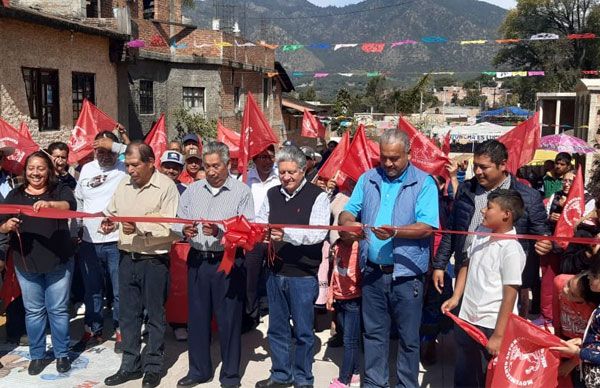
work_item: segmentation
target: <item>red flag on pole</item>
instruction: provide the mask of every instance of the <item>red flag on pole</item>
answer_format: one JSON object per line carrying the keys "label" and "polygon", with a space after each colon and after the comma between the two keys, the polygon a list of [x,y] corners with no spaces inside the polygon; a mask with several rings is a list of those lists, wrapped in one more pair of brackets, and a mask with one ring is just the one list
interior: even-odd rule
{"label": "red flag on pole", "polygon": [[20,174],[23,170],[26,157],[32,153],[41,149],[33,140],[23,137],[16,128],[13,127],[4,120],[0,118],[0,139],[6,143],[6,145],[15,149],[14,153],[2,161],[2,168],[14,174]]}
{"label": "red flag on pole", "polygon": [[243,115],[241,132],[240,137],[240,142],[238,164],[238,171],[242,172],[243,181],[246,182],[248,165],[249,160],[272,144],[277,144],[278,140],[268,122],[259,108],[250,92],[247,92],[247,99]]}
{"label": "red flag on pole", "polygon": [[363,173],[379,164],[379,147],[373,146],[373,142],[370,143],[366,136],[364,127],[361,123],[356,132],[353,140],[347,153],[345,158],[340,167],[340,171],[344,173],[356,182]]}
{"label": "red flag on pole", "polygon": [[325,128],[321,121],[319,120],[306,109],[305,108],[302,123],[301,136],[309,138],[325,138]]}
{"label": "red flag on pole", "polygon": [[[574,181],[567,196],[565,204],[555,227],[554,236],[561,237],[573,237],[574,235],[576,223],[582,217],[585,208],[584,189],[583,179],[581,165],[578,168]],[[564,249],[568,246],[568,242],[557,242],[555,243]]]}
{"label": "red flag on pole", "polygon": [[147,144],[151,147],[154,153],[155,157],[155,166],[157,169],[160,165],[160,159],[162,155],[167,149],[167,131],[165,123],[165,117],[164,112],[147,135],[144,141]]}
{"label": "red flag on pole", "polygon": [[411,124],[403,117],[399,118],[398,128],[407,134],[410,142],[410,162],[418,168],[430,174],[449,178],[448,173],[445,166],[449,163],[448,157],[428,138]]}
{"label": "red flag on pole", "polygon": [[239,157],[240,134],[234,131],[223,126],[219,120],[217,123],[217,140],[223,143],[228,146],[230,153],[230,157],[235,159]]}
{"label": "red flag on pole", "polygon": [[444,138],[443,145],[442,143],[441,151],[447,156],[449,155],[450,151],[450,139],[451,141],[450,135],[450,131],[448,131]]}
{"label": "red flag on pole", "polygon": [[539,113],[536,112],[533,117],[525,121],[497,139],[507,147],[509,157],[507,164],[507,170],[514,175],[520,167],[527,164],[534,158],[535,152],[540,144],[541,134],[539,119]]}
{"label": "red flag on pole", "polygon": [[[509,318],[497,360],[490,376],[486,377],[486,387],[491,388],[524,387],[556,387],[558,383],[558,369],[560,362],[560,356],[548,348],[556,346],[563,346],[559,338],[512,313]],[[487,373],[490,375],[490,368]]]}
{"label": "red flag on pole", "polygon": [[86,99],[85,99],[78,119],[72,131],[68,144],[70,150],[68,164],[75,164],[89,156],[93,151],[93,142],[96,135],[103,131],[111,131],[116,127],[117,122]]}
{"label": "red flag on pole", "polygon": [[28,139],[33,141],[29,128],[25,122],[21,122],[20,126],[18,131],[21,136]]}
{"label": "red flag on pole", "polygon": [[321,167],[317,175],[328,180],[333,178],[338,172],[347,154],[350,147],[350,131],[346,131],[343,135],[341,140],[327,159]]}

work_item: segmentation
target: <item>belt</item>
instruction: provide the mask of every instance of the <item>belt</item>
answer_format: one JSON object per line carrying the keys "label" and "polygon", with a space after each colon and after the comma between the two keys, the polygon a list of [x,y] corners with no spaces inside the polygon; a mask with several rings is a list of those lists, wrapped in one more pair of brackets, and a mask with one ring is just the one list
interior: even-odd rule
{"label": "belt", "polygon": [[223,258],[224,252],[222,251],[202,251],[191,247],[190,254],[198,258],[202,261],[219,261]]}
{"label": "belt", "polygon": [[143,254],[135,252],[130,252],[122,250],[118,251],[120,252],[122,256],[130,257],[132,260],[151,259],[168,260],[168,255],[166,254]]}
{"label": "belt", "polygon": [[393,264],[387,265],[382,265],[371,262],[372,261],[367,260],[367,266],[378,270],[385,274],[392,274],[394,270],[394,266]]}

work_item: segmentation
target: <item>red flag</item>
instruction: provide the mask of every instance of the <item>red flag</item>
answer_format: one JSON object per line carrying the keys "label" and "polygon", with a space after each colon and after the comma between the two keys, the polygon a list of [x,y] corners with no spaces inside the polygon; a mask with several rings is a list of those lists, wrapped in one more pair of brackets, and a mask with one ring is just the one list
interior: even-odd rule
{"label": "red flag", "polygon": [[346,155],[350,147],[350,131],[346,131],[343,135],[341,140],[327,159],[321,167],[317,175],[322,178],[331,179],[338,173]]}
{"label": "red flag", "polygon": [[10,303],[21,295],[21,291],[15,271],[14,262],[12,258],[12,254],[9,251],[8,257],[6,263],[6,272],[4,276],[4,280],[1,288],[0,289],[0,300],[2,300],[4,309],[6,309]]}
{"label": "red flag", "polygon": [[250,92],[247,92],[247,99],[242,120],[242,127],[240,137],[240,142],[238,164],[238,171],[242,172],[243,180],[245,183],[247,178],[248,161],[272,144],[277,144],[278,140],[268,122],[259,108]]}
{"label": "red flag", "polygon": [[8,8],[9,6],[10,0],[2,0],[2,3],[4,7]]}
{"label": "red flag", "polygon": [[[567,196],[565,204],[555,227],[554,236],[561,237],[573,237],[576,223],[583,215],[585,207],[583,176],[580,164],[578,168],[574,181]],[[568,242],[557,242],[555,243],[564,249],[568,246]]]}
{"label": "red flag", "polygon": [[227,145],[229,149],[231,158],[238,158],[239,156],[240,134],[234,131],[223,126],[219,120],[217,123],[217,140]]}
{"label": "red flag", "polygon": [[364,127],[361,123],[356,132],[353,140],[343,162],[340,167],[340,171],[344,173],[349,177],[355,181],[358,181],[359,177],[366,171],[374,167],[379,164],[379,148],[370,143],[369,142],[366,136]]}
{"label": "red flag", "polygon": [[5,142],[7,146],[13,147],[15,149],[14,153],[6,158],[2,163],[2,168],[14,174],[20,174],[23,170],[26,157],[32,153],[41,149],[33,140],[23,137],[18,130],[13,127],[5,121],[0,118],[0,141]]}
{"label": "red flag", "polygon": [[556,387],[558,383],[558,369],[560,362],[560,357],[554,352],[550,351],[548,347],[563,346],[559,338],[512,313],[508,321],[497,361],[492,375],[487,378],[486,387],[491,388],[524,387]]}
{"label": "red flag", "polygon": [[325,138],[325,128],[321,122],[321,121],[316,118],[306,109],[305,109],[302,123],[301,136],[309,138]]}
{"label": "red flag", "polygon": [[446,310],[445,315],[452,319],[456,325],[458,325],[468,335],[474,340],[483,346],[487,346],[488,340],[487,336],[479,329],[473,325],[459,318],[450,312]]}
{"label": "red flag", "polygon": [[68,144],[70,150],[68,164],[74,164],[90,156],[93,151],[93,142],[96,135],[103,131],[112,131],[118,123],[109,116],[87,100],[84,100],[81,112],[73,129]]}
{"label": "red flag", "polygon": [[497,139],[507,147],[509,157],[507,164],[507,169],[510,173],[515,174],[519,168],[533,160],[535,152],[540,143],[541,135],[539,120],[539,113],[536,112],[533,117],[525,121]]}
{"label": "red flag", "polygon": [[19,132],[22,137],[23,135],[23,137],[33,141],[30,131],[26,123],[25,122],[21,122],[18,132]]}
{"label": "red flag", "polygon": [[167,131],[165,123],[165,117],[164,112],[147,135],[144,141],[147,144],[151,147],[154,153],[155,157],[155,166],[157,169],[160,165],[160,159],[162,155],[167,149]]}
{"label": "red flag", "polygon": [[450,131],[448,131],[444,138],[443,145],[442,143],[441,151],[447,156],[449,155],[450,151],[450,139],[451,141],[450,135]]}
{"label": "red flag", "polygon": [[398,128],[407,134],[410,142],[410,162],[418,168],[430,174],[449,178],[445,165],[449,163],[448,157],[434,143],[418,130],[403,117],[399,118]]}

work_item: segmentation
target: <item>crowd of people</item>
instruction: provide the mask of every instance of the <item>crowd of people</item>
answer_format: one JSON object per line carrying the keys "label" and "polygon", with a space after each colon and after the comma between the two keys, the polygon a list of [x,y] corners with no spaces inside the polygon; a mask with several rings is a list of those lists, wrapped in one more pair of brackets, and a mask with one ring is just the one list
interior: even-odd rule
{"label": "crowd of people", "polygon": [[[363,173],[357,181],[319,177],[319,169],[337,145],[331,141],[322,155],[309,147],[270,145],[254,157],[245,183],[239,178],[227,146],[215,140],[204,144],[195,133],[173,142],[162,155],[155,155],[151,147],[104,130],[95,137],[93,159],[76,170],[67,165],[69,148],[61,142],[27,156],[21,178],[0,170],[0,194],[4,204],[31,205],[35,212],[45,208],[96,213],[98,217],[71,220],[9,215],[0,220],[0,266],[14,265],[22,295],[6,307],[8,340],[17,342],[26,332],[30,351],[29,375],[39,375],[46,367],[46,330],[49,325],[57,372],[70,370],[70,304],[81,299],[85,303],[84,330],[76,347],[84,349],[104,341],[104,308],[111,310],[116,352],[122,353],[121,366],[103,382],[110,387],[141,378],[143,387],[158,387],[164,373],[165,333],[170,324],[177,339],[188,343],[190,367],[177,386],[190,387],[213,380],[211,349],[213,315],[219,336],[222,362],[219,379],[221,387],[240,387],[241,334],[257,327],[264,313],[260,301],[265,289],[268,311],[268,337],[271,372],[256,387],[313,387],[314,326],[316,306],[333,312],[335,332],[328,344],[344,347],[339,374],[329,388],[389,386],[389,339],[397,337],[396,386],[418,387],[419,363],[435,363],[437,337],[453,326],[444,314],[450,311],[481,330],[490,340],[484,348],[459,329],[453,330],[457,346],[454,384],[458,387],[484,386],[488,361],[499,353],[510,313],[520,314],[542,327],[553,327],[565,345],[554,349],[565,356],[558,373],[571,376],[575,386],[599,386],[600,366],[600,245],[572,244],[565,248],[547,239],[505,239],[475,232],[552,236],[575,177],[571,154],[559,153],[538,188],[507,172],[507,147],[493,139],[475,146],[472,172],[463,161],[450,161],[447,176],[432,176],[410,163],[410,140],[400,129],[387,129],[379,139],[380,165]],[[294,226],[264,228],[264,239],[250,250],[237,249],[231,271],[220,270],[225,255],[222,240],[226,230],[222,223],[204,221],[192,224],[116,221],[114,217],[161,217],[219,221],[240,215],[257,223]],[[169,297],[170,253],[173,243],[189,243],[187,259],[188,322],[167,322],[164,305]],[[575,227],[575,236],[600,237],[600,200],[587,193],[585,212]],[[0,143],[0,158],[5,158],[15,150]],[[148,335],[143,355],[141,351],[143,330]],[[464,234],[434,233],[439,229],[456,231]],[[339,230],[327,230],[330,225],[344,226]],[[325,286],[324,300],[318,296]]]}

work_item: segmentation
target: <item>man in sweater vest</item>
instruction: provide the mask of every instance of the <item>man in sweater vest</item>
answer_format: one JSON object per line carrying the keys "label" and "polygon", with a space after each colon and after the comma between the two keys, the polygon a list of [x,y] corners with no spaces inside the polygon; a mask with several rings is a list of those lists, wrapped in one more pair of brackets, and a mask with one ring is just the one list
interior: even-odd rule
{"label": "man in sweater vest", "polygon": [[[314,382],[312,371],[314,337],[313,332],[314,310],[313,306],[318,294],[317,272],[322,259],[322,244],[327,235],[327,230],[312,229],[272,228],[269,238],[273,241],[275,260],[270,266],[271,274],[267,281],[267,291],[269,306],[269,322],[268,337],[271,353],[272,365],[270,378],[257,382],[256,387],[312,387]],[[281,184],[270,189],[257,217],[257,222],[276,224],[317,225],[329,225],[330,215],[330,207],[327,194],[305,179],[306,157],[300,149],[294,146],[286,146],[277,153],[276,158]],[[291,354],[292,334],[295,341],[295,355]],[[293,331],[290,325],[290,316],[293,323]]]}
{"label": "man in sweater vest", "polygon": [[405,133],[395,128],[386,130],[380,138],[380,166],[366,172],[359,178],[351,197],[338,221],[342,226],[354,226],[369,225],[366,233],[340,232],[341,239],[360,240],[361,265],[363,269],[362,286],[362,313],[364,325],[364,387],[380,387],[389,386],[388,365],[389,343],[391,320],[395,323],[398,335],[397,376],[398,386],[418,387],[419,359],[419,331],[423,301],[423,281],[429,262],[430,235],[433,229],[438,227],[439,217],[437,187],[432,177],[409,163],[410,141]]}

